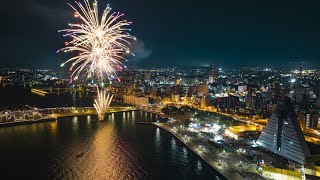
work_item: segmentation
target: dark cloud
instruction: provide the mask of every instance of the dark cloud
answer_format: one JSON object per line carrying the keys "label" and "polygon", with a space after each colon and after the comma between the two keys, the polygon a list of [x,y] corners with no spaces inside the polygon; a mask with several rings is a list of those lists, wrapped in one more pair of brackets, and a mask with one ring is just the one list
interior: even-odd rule
{"label": "dark cloud", "polygon": [[[71,10],[67,3],[62,3],[58,1],[36,0],[4,0],[0,1],[0,8],[2,12],[0,12],[1,15],[15,19],[21,18],[22,19],[29,17],[28,21],[37,21],[41,20],[47,22],[47,24],[60,24],[73,15]],[[66,4],[63,7],[62,4]]]}
{"label": "dark cloud", "polygon": [[[304,1],[298,0],[279,1],[231,0],[227,1],[215,0],[204,0],[200,2],[188,0],[164,0],[160,1],[140,0],[98,0],[102,9],[109,2],[113,9],[124,13],[126,19],[133,21],[132,28],[135,35],[141,38],[132,45],[132,50],[137,56],[130,60],[141,63],[176,64],[213,63],[238,64],[267,63],[271,64],[282,63],[287,63],[293,59],[297,61],[303,60],[307,62],[318,63],[320,58],[319,44],[320,40],[320,12],[318,8],[320,4],[319,0]],[[55,54],[56,50],[62,47],[65,40],[57,31],[66,28],[70,21],[76,21],[73,17],[73,10],[67,5],[68,1],[75,6],[73,0],[0,0],[0,14],[2,18],[0,32],[2,42],[0,48],[3,49],[1,63],[50,64],[55,64],[60,55]]]}
{"label": "dark cloud", "polygon": [[[56,23],[61,24],[59,23],[65,22],[65,20],[70,18],[73,14],[70,8],[67,4],[65,4],[65,8],[59,7],[57,3],[52,2],[51,4],[50,1],[48,1],[44,2],[39,0],[28,0],[24,3],[28,3],[26,5],[28,9],[37,15],[47,20],[51,23]],[[59,4],[60,6],[62,5],[60,4]]]}

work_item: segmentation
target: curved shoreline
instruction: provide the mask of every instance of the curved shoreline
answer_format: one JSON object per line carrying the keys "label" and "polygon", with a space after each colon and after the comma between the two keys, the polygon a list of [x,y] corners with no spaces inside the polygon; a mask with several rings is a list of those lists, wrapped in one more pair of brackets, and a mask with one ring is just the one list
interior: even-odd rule
{"label": "curved shoreline", "polygon": [[[149,122],[151,123],[147,122],[141,122],[137,124],[149,124],[159,128],[163,130],[164,130],[169,133],[175,138],[178,140],[190,150],[205,162],[210,166],[217,172],[225,179],[231,179],[232,177],[231,175],[231,177],[226,174],[225,174],[216,167],[210,164],[206,159],[196,152],[196,150],[186,143],[178,136],[166,127],[162,126],[160,125],[162,124],[157,123]],[[219,178],[221,178],[220,176]]]}

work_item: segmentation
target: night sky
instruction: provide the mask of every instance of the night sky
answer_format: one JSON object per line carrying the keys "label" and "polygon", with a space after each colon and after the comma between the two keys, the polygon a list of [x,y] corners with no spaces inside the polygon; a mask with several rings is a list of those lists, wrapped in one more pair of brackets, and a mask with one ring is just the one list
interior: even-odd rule
{"label": "night sky", "polygon": [[[137,49],[137,58],[130,60],[134,64],[155,65],[159,64],[184,65],[227,64],[237,65],[248,64],[287,64],[291,62],[301,62],[319,64],[320,60],[320,0],[313,0],[250,0],[203,0],[199,1],[183,0],[115,0],[105,1],[98,0],[100,6],[104,8],[108,2],[114,10],[124,13],[127,19],[133,21],[132,34],[138,38]],[[65,39],[57,31],[66,27],[70,21],[75,22],[73,12],[67,4],[70,0],[0,0],[1,32],[1,66],[10,65],[25,65],[47,67],[58,67],[61,62],[67,58],[63,55],[55,53],[59,48],[63,47]]]}

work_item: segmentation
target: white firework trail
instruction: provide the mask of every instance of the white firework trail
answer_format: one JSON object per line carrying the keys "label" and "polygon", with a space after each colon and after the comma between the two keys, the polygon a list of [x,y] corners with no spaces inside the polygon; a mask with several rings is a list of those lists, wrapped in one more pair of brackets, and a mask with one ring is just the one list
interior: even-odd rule
{"label": "white firework trail", "polygon": [[103,121],[105,117],[105,114],[110,105],[111,101],[112,101],[113,95],[107,93],[107,90],[105,89],[99,90],[101,89],[97,88],[98,95],[96,99],[94,101],[94,106],[96,110],[98,115],[98,119],[101,121]]}
{"label": "white firework trail", "polygon": [[70,28],[58,31],[66,33],[63,36],[70,37],[70,41],[65,43],[66,47],[62,48],[57,52],[73,52],[77,54],[69,59],[60,66],[63,66],[68,63],[73,63],[69,69],[72,73],[71,80],[77,80],[83,71],[86,73],[88,78],[96,77],[102,82],[106,79],[108,80],[117,78],[116,71],[126,68],[122,62],[127,60],[122,56],[128,54],[134,55],[130,50],[128,46],[130,45],[130,39],[136,40],[136,38],[127,33],[132,30],[127,27],[132,23],[126,20],[121,20],[124,15],[117,12],[111,12],[111,9],[108,4],[101,17],[99,17],[98,4],[96,0],[94,2],[91,6],[88,0],[84,0],[85,4],[84,7],[80,2],[76,2],[77,8],[69,4],[69,5],[75,12],[75,17],[79,18],[82,22],[81,24],[69,24]]}

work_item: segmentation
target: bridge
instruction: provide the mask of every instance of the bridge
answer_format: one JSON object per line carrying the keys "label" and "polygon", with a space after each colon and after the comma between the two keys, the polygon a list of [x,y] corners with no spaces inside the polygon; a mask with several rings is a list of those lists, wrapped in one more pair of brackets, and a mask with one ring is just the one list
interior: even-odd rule
{"label": "bridge", "polygon": [[88,88],[83,89],[85,88],[54,88],[38,89],[34,88],[30,90],[32,91],[31,92],[38,95],[43,96],[45,96],[51,94],[69,93],[80,92],[92,92],[94,91]]}

